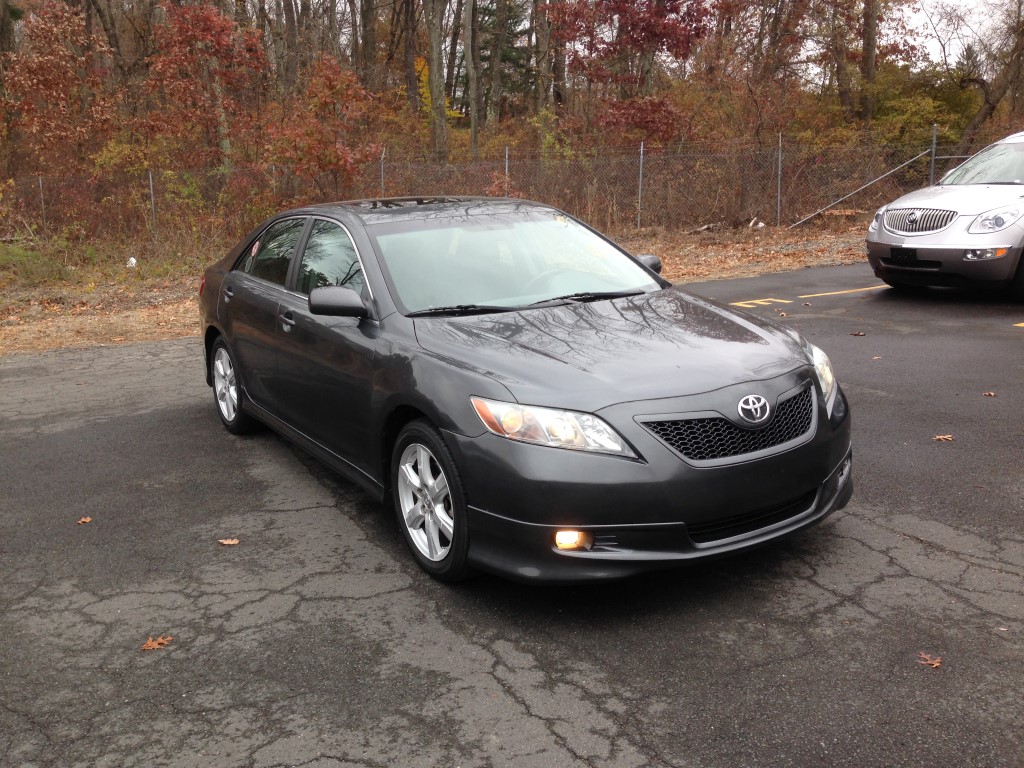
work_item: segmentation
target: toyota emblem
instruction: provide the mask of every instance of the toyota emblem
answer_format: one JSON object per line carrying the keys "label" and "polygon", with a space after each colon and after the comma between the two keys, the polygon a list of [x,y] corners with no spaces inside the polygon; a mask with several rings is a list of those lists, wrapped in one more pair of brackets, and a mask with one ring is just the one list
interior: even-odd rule
{"label": "toyota emblem", "polygon": [[741,418],[746,421],[753,424],[759,424],[764,422],[768,419],[770,412],[770,406],[766,398],[760,395],[752,394],[744,397],[739,401],[738,408],[738,412]]}

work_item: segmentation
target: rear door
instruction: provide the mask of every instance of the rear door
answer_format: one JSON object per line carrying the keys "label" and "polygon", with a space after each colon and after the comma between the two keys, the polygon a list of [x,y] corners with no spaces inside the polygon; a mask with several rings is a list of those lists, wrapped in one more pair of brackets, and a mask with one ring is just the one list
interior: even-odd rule
{"label": "rear door", "polygon": [[257,239],[225,278],[221,286],[219,314],[224,326],[227,340],[233,350],[242,385],[251,400],[275,413],[274,404],[278,396],[277,373],[278,362],[276,349],[279,307],[285,290],[290,264],[308,221],[308,217],[291,217],[272,223]]}
{"label": "rear door", "polygon": [[278,404],[286,421],[334,453],[368,474],[375,475],[370,465],[370,407],[379,325],[373,318],[320,317],[309,312],[308,295],[313,288],[334,285],[346,286],[361,294],[369,307],[372,298],[357,251],[347,230],[337,222],[322,218],[314,218],[296,272],[294,287],[282,300],[279,310],[283,338],[279,344],[281,397]]}

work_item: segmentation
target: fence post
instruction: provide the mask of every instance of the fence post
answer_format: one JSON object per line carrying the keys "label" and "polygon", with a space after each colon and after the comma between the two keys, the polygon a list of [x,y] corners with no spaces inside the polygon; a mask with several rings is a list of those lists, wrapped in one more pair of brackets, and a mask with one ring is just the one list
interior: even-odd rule
{"label": "fence post", "polygon": [[930,165],[929,184],[934,186],[935,168],[937,149],[937,124],[932,124],[932,133]]}
{"label": "fence post", "polygon": [[157,217],[154,187],[154,183],[152,170],[151,167],[148,171],[149,190],[151,199],[151,205],[152,227],[154,240],[157,238]]}
{"label": "fence post", "polygon": [[385,146],[382,151],[380,162],[380,194],[381,198],[385,198],[385,168],[386,146]]}
{"label": "fence post", "polygon": [[509,194],[509,145],[506,145],[505,149],[504,190],[504,196],[507,198]]}
{"label": "fence post", "polygon": [[643,178],[644,158],[644,142],[642,141],[640,145],[639,166],[638,198],[637,219],[637,228],[639,229],[641,225],[642,201]]}
{"label": "fence post", "polygon": [[777,187],[776,191],[777,193],[777,226],[781,226],[782,192],[783,160],[783,141],[782,132],[779,132],[778,137]]}
{"label": "fence post", "polygon": [[45,235],[47,229],[46,214],[44,192],[43,179],[41,175],[38,178],[38,182],[40,198],[41,211],[43,230],[43,234]]}

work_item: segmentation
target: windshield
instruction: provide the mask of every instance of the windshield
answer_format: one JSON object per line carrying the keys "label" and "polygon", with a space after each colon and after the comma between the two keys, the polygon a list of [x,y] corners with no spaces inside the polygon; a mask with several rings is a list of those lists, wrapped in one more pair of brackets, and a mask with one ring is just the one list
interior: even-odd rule
{"label": "windshield", "polygon": [[1003,143],[989,146],[949,173],[940,183],[946,185],[989,184],[1024,184],[1024,143]]}
{"label": "windshield", "polygon": [[392,222],[368,227],[396,300],[405,314],[437,310],[509,311],[551,300],[569,301],[592,300],[660,289],[661,285],[645,270],[611,243],[556,210],[511,211]]}

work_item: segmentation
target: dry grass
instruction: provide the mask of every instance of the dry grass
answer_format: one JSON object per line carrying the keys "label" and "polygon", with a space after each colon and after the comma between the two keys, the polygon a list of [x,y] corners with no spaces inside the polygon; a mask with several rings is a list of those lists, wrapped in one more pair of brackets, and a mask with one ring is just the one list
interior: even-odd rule
{"label": "dry grass", "polygon": [[[186,337],[199,334],[197,296],[201,276],[193,261],[177,276],[170,270],[127,269],[119,253],[102,266],[86,266],[63,272],[61,278],[27,286],[9,279],[0,298],[0,355],[7,354]],[[791,232],[775,228],[689,232],[651,228],[620,233],[616,240],[634,253],[654,253],[662,257],[664,277],[676,283],[755,275],[809,267],[854,263],[864,259],[864,225],[844,223],[834,230],[812,225]],[[217,245],[209,249],[211,262],[223,247]]]}

